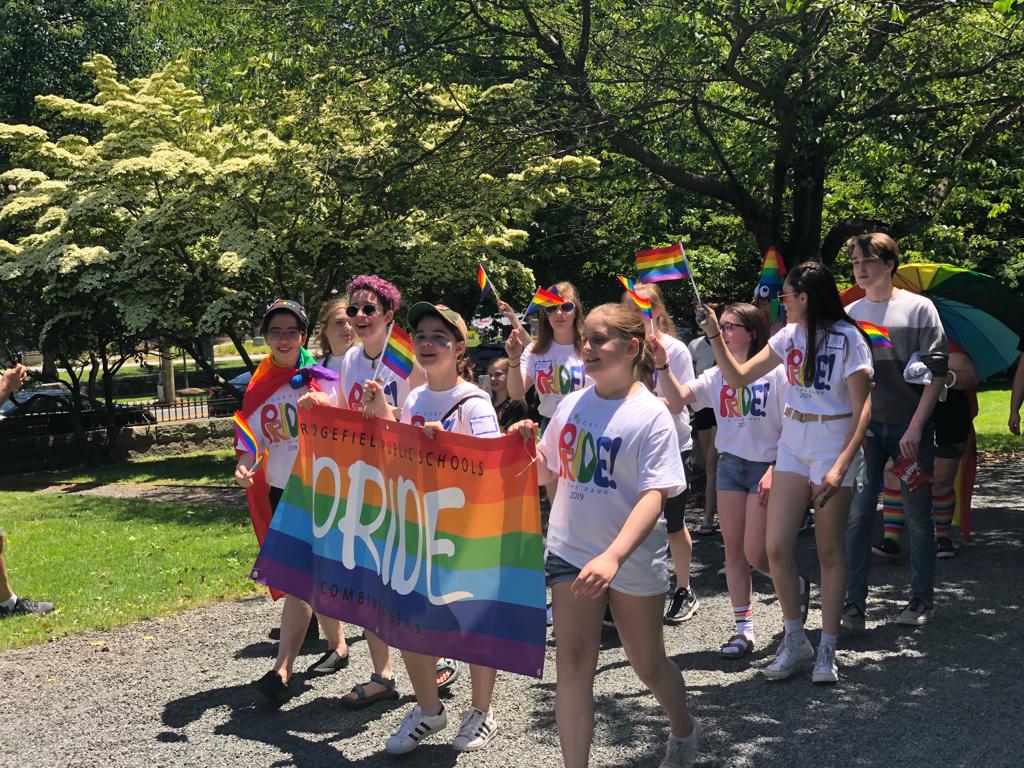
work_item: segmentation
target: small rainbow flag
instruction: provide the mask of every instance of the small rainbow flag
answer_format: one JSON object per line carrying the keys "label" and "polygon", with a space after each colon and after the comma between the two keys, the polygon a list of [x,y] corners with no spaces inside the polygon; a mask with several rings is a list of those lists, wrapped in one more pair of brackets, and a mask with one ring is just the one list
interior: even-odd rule
{"label": "small rainbow flag", "polygon": [[538,288],[526,310],[524,315],[530,314],[534,309],[549,306],[557,306],[563,304],[564,300],[558,294],[542,288]]}
{"label": "small rainbow flag", "polygon": [[480,300],[482,301],[488,292],[495,293],[493,285],[489,279],[482,265],[478,265],[478,272],[477,281],[481,291]]}
{"label": "small rainbow flag", "polygon": [[414,367],[414,356],[412,339],[405,331],[396,325],[393,325],[389,336],[387,345],[382,358],[381,363],[403,379],[408,379]]}
{"label": "small rainbow flag", "polygon": [[691,276],[688,263],[681,242],[670,246],[639,251],[636,255],[636,265],[639,282],[654,282],[687,278]]}
{"label": "small rainbow flag", "polygon": [[647,318],[652,318],[652,306],[650,300],[639,295],[636,291],[633,281],[621,275],[617,275],[618,280],[621,282],[625,289],[639,309],[640,309]]}
{"label": "small rainbow flag", "polygon": [[258,458],[260,453],[257,440],[249,425],[242,416],[240,411],[236,411],[233,416],[233,422],[235,430],[237,444],[245,451]]}
{"label": "small rainbow flag", "polygon": [[868,335],[873,349],[892,348],[893,346],[889,331],[886,327],[876,325],[866,321],[858,321],[858,324],[864,332]]}

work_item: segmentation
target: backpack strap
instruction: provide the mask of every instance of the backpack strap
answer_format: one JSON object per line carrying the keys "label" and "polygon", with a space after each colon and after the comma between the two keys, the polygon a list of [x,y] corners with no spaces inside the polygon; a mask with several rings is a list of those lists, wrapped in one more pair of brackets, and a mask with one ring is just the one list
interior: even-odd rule
{"label": "backpack strap", "polygon": [[470,400],[475,399],[487,399],[486,396],[482,394],[475,394],[469,395],[461,399],[452,406],[440,419],[442,423],[458,410],[461,406]]}

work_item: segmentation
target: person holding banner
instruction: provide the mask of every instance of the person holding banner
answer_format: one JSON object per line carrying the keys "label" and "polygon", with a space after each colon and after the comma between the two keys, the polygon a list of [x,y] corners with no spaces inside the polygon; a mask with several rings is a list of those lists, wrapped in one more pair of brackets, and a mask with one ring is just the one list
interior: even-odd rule
{"label": "person holding banner", "polygon": [[723,341],[720,324],[714,314],[698,307],[698,319],[712,345],[724,380],[737,389],[757,381],[783,364],[788,384],[782,431],[768,504],[766,543],[772,578],[784,618],[784,633],[775,659],[762,672],[771,680],[788,678],[816,657],[804,630],[794,543],[808,500],[816,507],[815,536],[821,574],[822,634],[812,674],[812,682],[835,684],[839,678],[835,656],[842,612],[846,576],[843,543],[857,473],[856,458],[871,416],[872,356],[866,336],[844,310],[831,272],[819,262],[804,262],[788,273],[780,296],[790,322],[768,340],[768,345],[744,362],[739,362]]}
{"label": "person holding banner", "polygon": [[[412,374],[406,379],[380,363],[388,342],[390,328],[401,302],[401,293],[394,284],[376,275],[359,275],[351,280],[345,289],[349,299],[343,311],[361,343],[350,346],[337,368],[341,377],[343,397],[341,406],[362,411],[364,389],[368,380],[379,383],[390,408],[401,409],[412,388],[424,382],[424,374],[418,364],[414,364]],[[398,695],[388,646],[368,630],[365,635],[374,670],[369,681],[357,685],[342,698],[342,706],[349,709],[360,709],[382,701],[395,700]],[[441,659],[437,666],[437,684],[445,688],[454,683],[460,671],[455,660]]]}
{"label": "person holding banner", "polygon": [[346,314],[348,303],[347,297],[341,296],[330,299],[323,305],[317,322],[319,329],[318,344],[323,356],[319,363],[325,367],[340,373],[344,357],[355,341],[355,336],[351,321]]}
{"label": "person holding banner", "polygon": [[[260,544],[283,492],[298,450],[296,405],[300,397],[312,387],[320,390],[329,403],[337,405],[340,389],[336,382],[326,378],[308,379],[294,375],[314,362],[304,346],[308,321],[304,310],[298,302],[278,299],[269,306],[262,319],[261,332],[270,347],[270,354],[261,361],[246,390],[241,413],[251,431],[260,441],[261,457],[240,450],[234,475],[236,483],[248,491],[250,510]],[[287,594],[282,611],[278,653],[273,669],[251,684],[253,688],[276,705],[289,698],[292,669],[312,617],[312,607],[298,598]],[[318,616],[329,646],[327,653],[309,668],[309,674],[332,674],[348,665],[348,650],[340,622],[327,616]]]}
{"label": "person holding banner", "polygon": [[[669,716],[670,733],[662,768],[693,766],[702,729],[690,713],[680,669],[665,655],[662,616],[664,596],[668,583],[665,524],[662,512],[666,499],[684,492],[686,485],[675,423],[665,404],[650,391],[654,370],[653,349],[645,331],[645,318],[618,304],[605,304],[591,311],[585,322],[583,360],[595,386],[568,395],[558,406],[538,446],[539,483],[555,481],[559,484],[550,521],[546,570],[553,601],[557,673],[555,713],[565,768],[584,768],[588,765],[594,722],[593,680],[600,646],[602,616],[610,603],[629,663]],[[513,426],[532,447],[536,425],[528,420]]]}
{"label": "person holding banner", "polygon": [[[472,364],[466,355],[467,329],[463,318],[446,306],[419,302],[411,307],[409,313],[416,358],[425,373],[427,383],[412,390],[402,406],[400,422],[422,427],[429,438],[442,430],[477,437],[501,437],[496,413],[488,396],[473,381]],[[424,739],[444,729],[447,724],[447,714],[438,696],[434,656],[402,650],[402,655],[417,701],[403,720],[397,732],[387,740],[386,750],[394,755],[410,752]],[[458,751],[474,751],[484,747],[494,738],[498,726],[491,709],[497,670],[471,664],[472,703],[464,713],[452,747]],[[378,381],[366,381],[363,397],[364,416],[395,420],[385,389]]]}
{"label": "person holding banner", "polygon": [[[656,355],[664,354],[663,361],[654,372],[653,393],[664,399],[675,422],[682,460],[684,466],[693,445],[688,410],[679,395],[679,385],[694,381],[692,357],[686,344],[677,339],[675,326],[667,312],[663,294],[659,286],[650,282],[634,285],[635,292],[650,303],[651,319],[644,324],[649,336],[649,341]],[[675,625],[690,620],[699,608],[699,600],[690,588],[690,575],[693,545],[690,533],[685,523],[686,493],[667,498],[664,513],[667,523],[668,540],[676,575],[676,586],[665,614],[666,623]],[[622,304],[643,317],[642,311],[628,293],[622,296]]]}

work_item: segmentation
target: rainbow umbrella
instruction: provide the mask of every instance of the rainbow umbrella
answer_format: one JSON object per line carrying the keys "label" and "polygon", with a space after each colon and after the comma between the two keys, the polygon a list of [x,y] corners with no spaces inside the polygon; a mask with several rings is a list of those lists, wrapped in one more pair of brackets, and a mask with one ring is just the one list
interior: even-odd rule
{"label": "rainbow umbrella", "polygon": [[[994,277],[977,272],[944,264],[905,264],[897,269],[893,282],[895,286],[926,296],[935,304],[947,336],[963,347],[973,360],[980,380],[1001,372],[1016,362],[1019,355],[1018,346],[1024,335],[1024,298]],[[864,291],[855,285],[842,292],[843,304],[849,304],[864,296]]]}

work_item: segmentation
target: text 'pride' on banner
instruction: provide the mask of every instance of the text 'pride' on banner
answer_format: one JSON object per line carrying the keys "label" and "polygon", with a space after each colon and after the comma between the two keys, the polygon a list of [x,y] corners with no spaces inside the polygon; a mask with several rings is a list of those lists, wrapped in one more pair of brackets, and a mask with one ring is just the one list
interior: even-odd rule
{"label": "text 'pride' on banner", "polygon": [[520,436],[476,438],[442,432],[428,439],[422,429],[377,419],[365,419],[356,411],[319,406],[299,411],[299,452],[252,573],[253,580],[308,601],[317,612],[366,628],[393,647],[446,657],[537,677],[542,675],[546,636],[546,602],[536,469]]}

